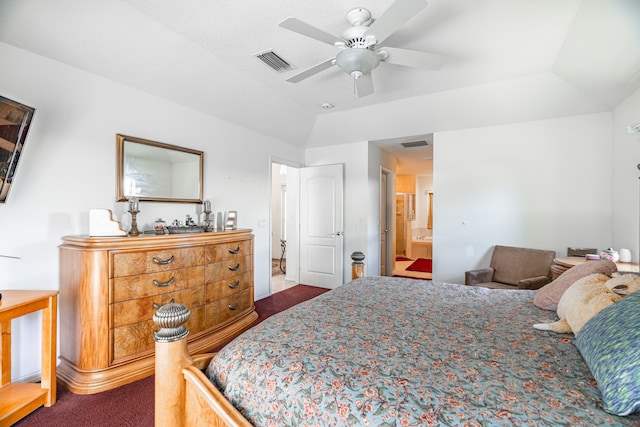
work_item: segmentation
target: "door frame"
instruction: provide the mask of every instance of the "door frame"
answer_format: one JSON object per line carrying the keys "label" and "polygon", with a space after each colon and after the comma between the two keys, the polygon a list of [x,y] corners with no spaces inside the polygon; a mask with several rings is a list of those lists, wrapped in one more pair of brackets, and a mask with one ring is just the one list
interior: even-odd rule
{"label": "door frame", "polygon": [[[297,162],[275,156],[270,156],[269,161],[269,233],[269,268],[271,268],[271,259],[273,259],[273,190],[273,179],[274,165],[284,165],[291,168],[300,169],[305,166]],[[292,280],[299,284],[299,236],[294,233],[287,233],[287,265],[293,267],[290,271],[288,267],[286,276],[287,280]],[[287,198],[293,198],[299,205],[299,186],[291,187],[293,186],[287,186]],[[273,295],[272,280],[272,275],[269,271],[269,295]],[[299,231],[299,217],[297,214],[295,218],[289,219],[295,223],[295,228]]]}
{"label": "door frame", "polygon": [[[384,208],[386,214],[387,222],[386,251],[386,256],[384,260],[385,266],[385,276],[392,276],[395,265],[395,223],[394,219],[395,205],[395,175],[391,169],[381,166],[380,171],[380,216]],[[383,193],[382,188],[383,184],[382,175],[386,175],[386,192]],[[382,260],[381,237],[378,246],[380,249],[379,259],[382,267]],[[379,236],[382,236],[382,221],[380,221],[379,228]],[[387,196],[383,199],[383,194]]]}

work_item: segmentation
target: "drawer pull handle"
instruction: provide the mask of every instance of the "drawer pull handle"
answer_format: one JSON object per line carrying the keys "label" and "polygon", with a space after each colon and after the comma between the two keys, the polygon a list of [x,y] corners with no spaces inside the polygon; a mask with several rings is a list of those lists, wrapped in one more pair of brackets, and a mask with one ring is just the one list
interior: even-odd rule
{"label": "drawer pull handle", "polygon": [[229,267],[228,265],[229,270],[234,271],[234,272],[239,270],[240,268],[240,263],[239,263],[234,267],[229,265]]}
{"label": "drawer pull handle", "polygon": [[235,289],[239,287],[240,285],[240,280],[237,280],[235,284],[231,283],[228,283],[228,287],[232,289]]}
{"label": "drawer pull handle", "polygon": [[169,259],[163,260],[156,257],[153,257],[153,262],[159,265],[166,265],[171,264],[174,260],[174,256],[172,255]]}
{"label": "drawer pull handle", "polygon": [[229,309],[234,311],[238,309],[240,307],[240,303],[238,301],[236,304],[232,306],[230,303],[228,306]]}
{"label": "drawer pull handle", "polygon": [[153,282],[154,285],[158,287],[166,287],[174,283],[175,281],[175,277],[172,277],[169,281],[165,282],[160,282],[154,279]]}
{"label": "drawer pull handle", "polygon": [[[154,308],[158,309],[164,304],[160,304],[153,302],[152,305]],[[170,303],[174,303],[176,301],[172,298],[170,301]]]}
{"label": "drawer pull handle", "polygon": [[229,253],[234,254],[234,255],[239,253],[240,251],[240,247],[238,246],[235,250],[230,248],[228,248]]}

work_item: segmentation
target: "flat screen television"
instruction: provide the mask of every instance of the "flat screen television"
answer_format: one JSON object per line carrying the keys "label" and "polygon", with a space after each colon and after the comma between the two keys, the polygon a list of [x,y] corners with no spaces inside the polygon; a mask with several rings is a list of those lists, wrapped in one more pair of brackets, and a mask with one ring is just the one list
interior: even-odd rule
{"label": "flat screen television", "polygon": [[7,98],[0,96],[0,203],[5,203],[14,179],[19,160],[22,153],[27,135],[35,109],[11,100]]}

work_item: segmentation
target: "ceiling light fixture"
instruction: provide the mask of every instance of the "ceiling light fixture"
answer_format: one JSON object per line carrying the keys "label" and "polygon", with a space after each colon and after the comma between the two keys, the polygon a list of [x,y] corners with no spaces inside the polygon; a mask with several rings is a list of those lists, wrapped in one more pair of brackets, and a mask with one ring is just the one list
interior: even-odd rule
{"label": "ceiling light fixture", "polygon": [[374,51],[364,48],[354,48],[343,50],[336,55],[336,64],[345,72],[350,75],[355,79],[362,77],[364,74],[368,74],[379,65],[381,57]]}
{"label": "ceiling light fixture", "polygon": [[327,110],[332,109],[335,107],[333,104],[329,103],[326,103],[326,102],[321,105],[322,108]]}

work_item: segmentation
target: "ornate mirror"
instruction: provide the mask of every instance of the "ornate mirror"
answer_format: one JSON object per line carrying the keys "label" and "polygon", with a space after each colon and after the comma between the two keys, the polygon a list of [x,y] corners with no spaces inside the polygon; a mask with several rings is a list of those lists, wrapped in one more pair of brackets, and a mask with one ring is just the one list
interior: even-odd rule
{"label": "ornate mirror", "polygon": [[153,141],[117,134],[117,201],[125,201],[129,198],[134,197],[141,201],[177,202],[190,203],[202,203],[203,152]]}

